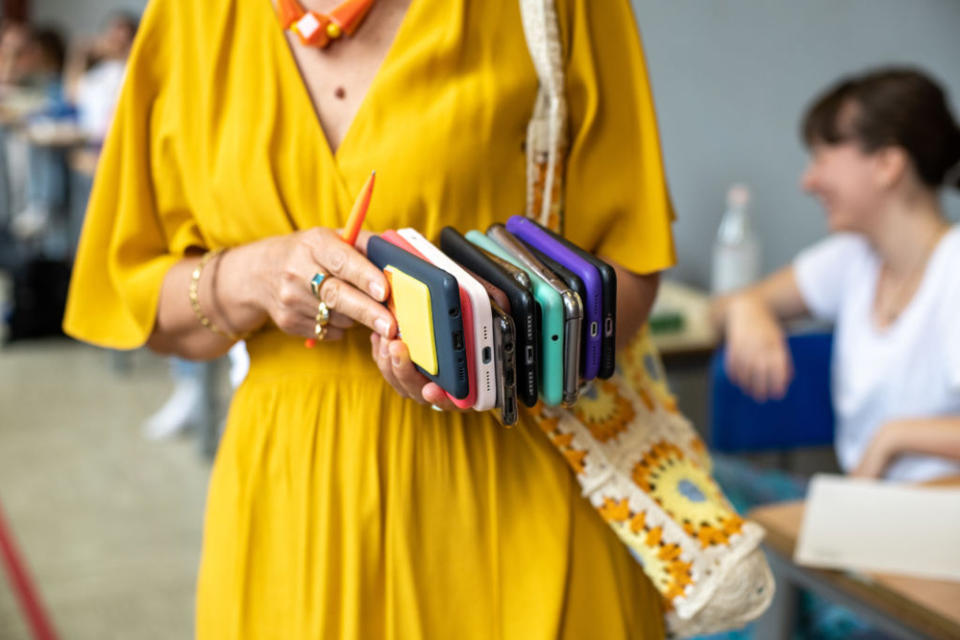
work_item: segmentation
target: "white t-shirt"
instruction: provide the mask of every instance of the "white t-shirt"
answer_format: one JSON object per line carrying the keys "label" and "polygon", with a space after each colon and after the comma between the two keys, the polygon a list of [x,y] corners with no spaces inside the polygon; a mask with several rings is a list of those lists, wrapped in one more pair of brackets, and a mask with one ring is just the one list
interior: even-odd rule
{"label": "white t-shirt", "polygon": [[80,78],[77,91],[77,103],[79,126],[92,140],[101,141],[105,138],[110,126],[125,74],[125,63],[121,61],[109,60],[99,63]]}
{"label": "white t-shirt", "polygon": [[[914,298],[890,327],[878,329],[871,318],[881,260],[862,236],[847,234],[833,235],[799,254],[794,263],[795,278],[808,309],[817,318],[835,322],[832,395],[837,419],[836,448],[841,467],[848,472],[857,467],[875,432],[886,423],[897,419],[960,415],[960,227],[955,226],[944,236],[932,254]],[[890,480],[916,482],[960,473],[960,463],[945,458],[911,454],[898,456],[884,474]]]}

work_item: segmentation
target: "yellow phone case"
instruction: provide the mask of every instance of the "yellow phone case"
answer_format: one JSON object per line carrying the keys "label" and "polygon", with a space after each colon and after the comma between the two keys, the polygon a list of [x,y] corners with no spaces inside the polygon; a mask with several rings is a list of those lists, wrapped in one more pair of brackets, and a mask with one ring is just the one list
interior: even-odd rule
{"label": "yellow phone case", "polygon": [[431,299],[427,285],[393,266],[389,265],[383,270],[391,286],[391,296],[389,305],[397,320],[401,338],[408,348],[412,361],[431,375],[438,375],[438,364],[434,333]]}

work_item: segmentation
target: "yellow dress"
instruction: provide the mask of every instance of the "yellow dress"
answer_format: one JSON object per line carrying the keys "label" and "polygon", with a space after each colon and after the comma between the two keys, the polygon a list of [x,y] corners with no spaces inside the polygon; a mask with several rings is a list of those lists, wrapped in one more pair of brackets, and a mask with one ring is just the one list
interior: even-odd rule
{"label": "yellow dress", "polygon": [[[301,340],[267,327],[250,339],[251,373],[235,395],[210,482],[197,599],[197,635],[201,638],[659,638],[663,634],[659,596],[625,548],[583,498],[564,460],[529,420],[504,430],[488,414],[436,412],[400,398],[382,379],[371,358],[367,330],[353,330],[347,339],[305,350]],[[318,225],[341,227],[357,192],[372,168],[378,171],[375,197],[365,227],[373,231],[412,226],[435,238],[443,225],[481,229],[524,209],[524,141],[537,85],[523,36],[517,0],[415,0],[340,149],[331,154],[269,0],[152,0],[147,9],[95,183],[80,246],[64,326],[70,336],[121,350],[141,346],[151,331],[164,272],[191,247],[230,247]],[[572,143],[567,172],[567,236],[639,273],[663,269],[673,264],[670,209],[643,57],[628,0],[558,0],[567,65]]]}

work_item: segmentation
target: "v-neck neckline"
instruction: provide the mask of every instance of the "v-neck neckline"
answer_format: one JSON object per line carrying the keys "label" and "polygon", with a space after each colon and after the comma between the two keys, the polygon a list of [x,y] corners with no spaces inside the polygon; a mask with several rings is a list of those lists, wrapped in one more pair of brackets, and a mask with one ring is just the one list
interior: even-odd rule
{"label": "v-neck neckline", "polygon": [[342,182],[345,178],[341,171],[340,161],[345,148],[349,149],[350,144],[355,136],[358,124],[370,109],[369,103],[376,99],[378,90],[385,72],[392,63],[399,45],[405,37],[415,9],[419,8],[419,0],[411,0],[387,50],[344,134],[335,151],[332,147],[330,141],[319,115],[318,109],[312,98],[303,72],[298,63],[291,44],[276,18],[275,8],[272,0],[262,0],[263,4],[269,8],[275,44],[283,49],[281,56],[284,60],[284,64],[296,78],[299,98],[311,115],[311,119],[321,145],[340,176]]}
{"label": "v-neck neckline", "polygon": [[892,322],[884,326],[880,326],[876,323],[875,314],[875,306],[882,265],[878,257],[875,266],[872,281],[868,290],[872,293],[869,297],[868,311],[869,325],[873,335],[881,339],[886,338],[898,331],[900,327],[906,324],[908,315],[913,315],[915,308],[921,307],[923,298],[927,295],[927,290],[932,286],[931,282],[935,279],[939,264],[941,254],[947,250],[943,249],[948,243],[956,227],[950,227],[937,241],[926,261],[916,289],[905,306]]}

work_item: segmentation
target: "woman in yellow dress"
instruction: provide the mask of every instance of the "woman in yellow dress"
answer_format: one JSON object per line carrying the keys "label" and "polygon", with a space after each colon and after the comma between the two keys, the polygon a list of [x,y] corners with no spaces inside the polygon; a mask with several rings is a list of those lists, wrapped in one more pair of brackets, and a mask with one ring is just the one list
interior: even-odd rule
{"label": "woman in yellow dress", "polygon": [[[64,329],[77,338],[116,349],[142,346],[199,360],[222,356],[234,341],[202,325],[191,306],[189,290],[201,252],[224,248],[201,269],[197,292],[201,313],[225,335],[249,334],[250,374],[235,395],[210,482],[197,599],[197,635],[201,638],[659,638],[663,634],[659,596],[622,544],[583,498],[564,460],[529,419],[508,430],[484,413],[430,410],[430,403],[450,408],[411,366],[385,306],[386,281],[363,256],[364,237],[352,249],[335,238],[370,170],[378,170],[375,196],[365,226],[374,232],[411,225],[434,239],[443,225],[479,230],[524,209],[524,139],[537,88],[515,0],[379,0],[356,35],[323,51],[306,48],[281,30],[269,0],[152,0],[146,11],[92,194],[71,288]],[[628,0],[558,0],[571,120],[566,193],[568,238],[618,264],[621,329],[626,336],[642,324],[657,286],[657,272],[672,264],[671,214],[643,57]],[[331,274],[320,293],[334,311],[325,340],[306,350],[303,338],[313,335],[317,303],[307,283],[317,271]],[[311,0],[307,9],[331,10],[334,0]]]}

